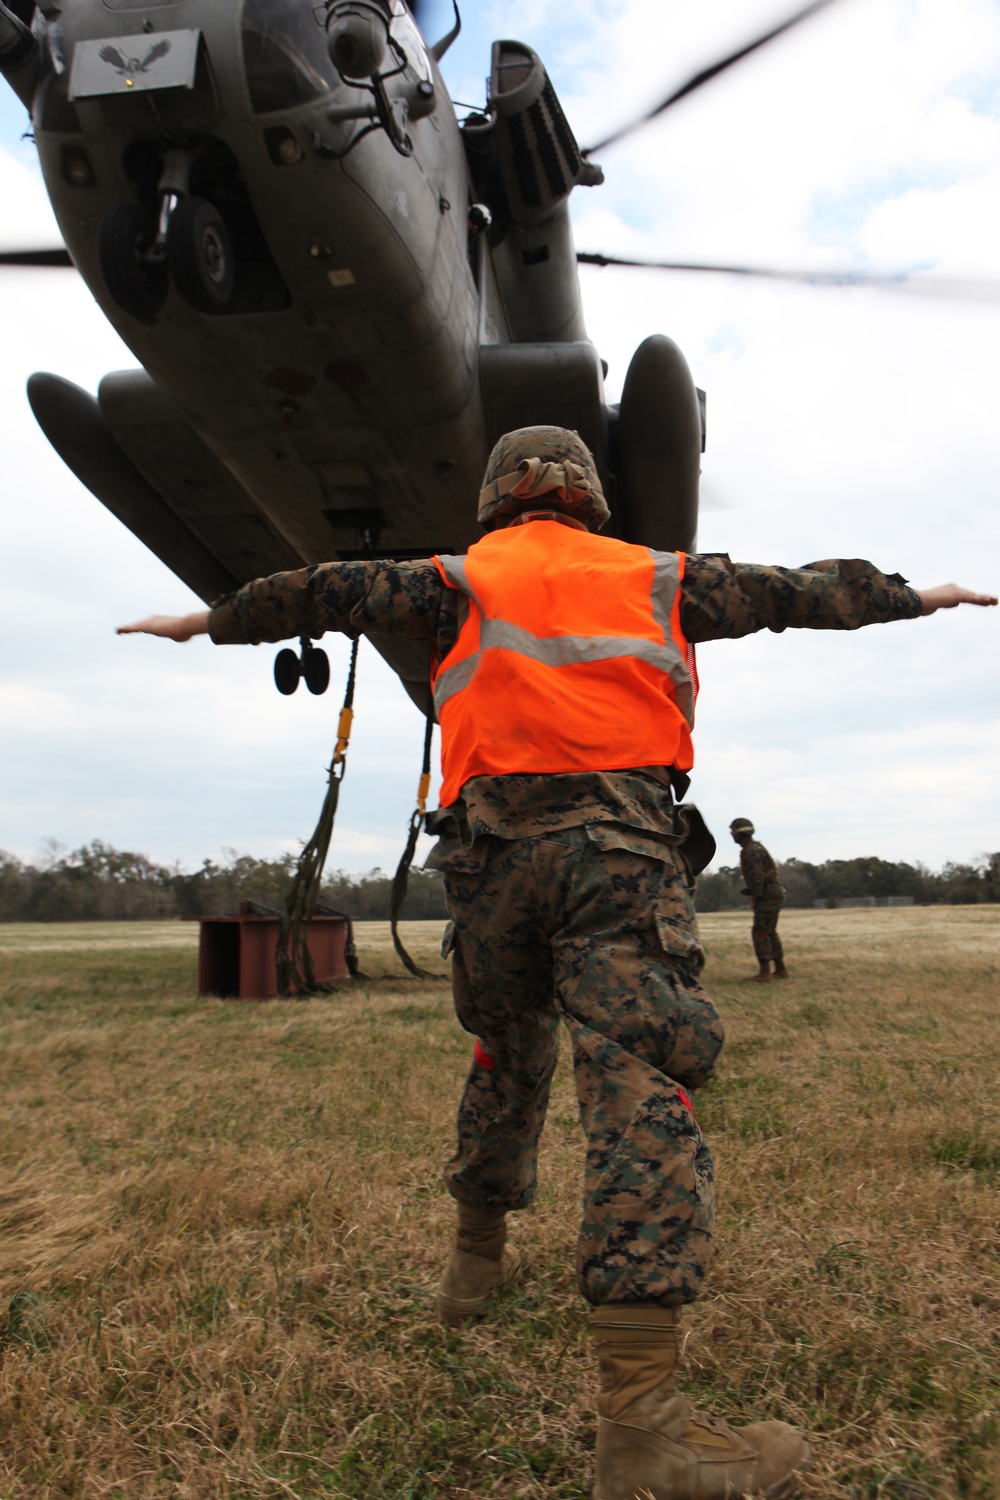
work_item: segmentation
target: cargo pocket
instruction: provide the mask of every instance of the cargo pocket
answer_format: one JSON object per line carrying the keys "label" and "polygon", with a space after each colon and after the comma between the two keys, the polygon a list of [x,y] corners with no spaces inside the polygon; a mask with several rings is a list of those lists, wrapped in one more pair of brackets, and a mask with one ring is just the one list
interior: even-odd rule
{"label": "cargo pocket", "polygon": [[472,845],[465,845],[454,839],[440,838],[431,851],[424,863],[424,869],[440,870],[445,876],[480,876],[497,841],[489,836],[477,838]]}
{"label": "cargo pocket", "polygon": [[665,956],[673,962],[682,962],[695,971],[701,970],[705,961],[705,953],[700,943],[693,897],[693,881],[689,883],[689,872],[682,850],[677,850],[664,870],[664,877],[654,913],[655,925],[660,946]]}
{"label": "cargo pocket", "polygon": [[585,825],[586,840],[592,848],[606,855],[616,853],[633,857],[634,868],[641,881],[635,900],[643,902],[643,920],[649,939],[666,962],[684,964],[696,971],[704,964],[704,952],[698,939],[690,873],[684,858],[682,844],[686,833],[654,832],[618,824],[601,823]]}
{"label": "cargo pocket", "polygon": [[676,909],[674,901],[668,901],[664,908],[653,913],[660,948],[668,960],[685,964],[695,971],[699,971],[705,964],[705,954],[699,940],[692,910],[689,918]]}
{"label": "cargo pocket", "polygon": [[619,850],[649,858],[673,867],[676,859],[676,848],[686,835],[666,831],[662,833],[643,830],[616,823],[589,823],[584,826],[586,841],[593,848],[604,851]]}

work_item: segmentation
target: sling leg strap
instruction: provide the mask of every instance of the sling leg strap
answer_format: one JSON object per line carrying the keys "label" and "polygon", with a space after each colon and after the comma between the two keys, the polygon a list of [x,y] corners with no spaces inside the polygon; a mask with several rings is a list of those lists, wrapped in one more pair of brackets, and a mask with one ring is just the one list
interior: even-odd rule
{"label": "sling leg strap", "polygon": [[418,789],[417,806],[411,817],[406,845],[393,879],[391,891],[391,929],[395,950],[406,969],[416,978],[430,979],[441,977],[419,967],[411,957],[404,945],[398,931],[399,915],[406,896],[409,873],[416,849],[419,834],[424,822],[431,775],[431,749],[434,725],[434,718],[428,714],[424,742],[422,772]]}
{"label": "sling leg strap", "polygon": [[[321,993],[329,987],[317,983],[308,942],[310,926],[318,904],[323,873],[329,850],[339,798],[340,786],[346,771],[346,760],[353,716],[359,641],[354,639],[345,696],[338,725],[338,739],[328,771],[328,786],[322,810],[315,831],[300,855],[293,883],[286,900],[286,915],[281,924],[275,952],[278,994],[283,997]],[[350,940],[347,961],[351,977],[358,977],[356,956]]]}

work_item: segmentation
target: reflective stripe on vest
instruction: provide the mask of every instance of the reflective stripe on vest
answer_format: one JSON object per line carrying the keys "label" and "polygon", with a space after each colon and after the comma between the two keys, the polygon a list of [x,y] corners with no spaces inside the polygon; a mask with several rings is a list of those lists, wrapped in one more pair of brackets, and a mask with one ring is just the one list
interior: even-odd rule
{"label": "reflective stripe on vest", "polygon": [[[475,775],[610,769],[673,764],[687,770],[692,762],[689,730],[695,709],[691,651],[679,628],[679,590],[684,554],[656,552],[539,520],[521,528],[489,534],[464,557],[435,557],[442,579],[469,600],[469,613],[456,642],[433,677],[434,702],[442,726],[443,806],[455,800],[464,781]],[[616,661],[623,664],[620,673],[601,668]],[[606,633],[621,620],[622,634]],[[595,632],[579,629],[594,622]]]}

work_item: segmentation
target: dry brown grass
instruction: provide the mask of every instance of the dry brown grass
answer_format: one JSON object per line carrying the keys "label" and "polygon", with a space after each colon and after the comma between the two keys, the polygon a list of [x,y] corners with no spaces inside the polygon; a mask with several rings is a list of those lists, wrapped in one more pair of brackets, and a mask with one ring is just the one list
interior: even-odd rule
{"label": "dry brown grass", "polygon": [[[459,1336],[432,1322],[432,1292],[451,1216],[439,1179],[471,1044],[452,1019],[446,984],[396,978],[384,928],[360,925],[362,966],[377,978],[316,1003],[263,1005],[193,1001],[195,930],[177,923],[138,928],[0,929],[0,1112],[0,1496],[276,1500],[280,1497],[564,1497],[588,1494],[595,1377],[572,1261],[582,1150],[570,1072],[562,1063],[543,1146],[543,1188],[517,1229],[532,1271],[483,1324]],[[1000,1262],[997,1215],[1000,1174],[1000,908],[786,913],[782,924],[794,980],[765,989],[739,982],[753,967],[744,915],[706,917],[710,984],[730,1025],[721,1076],[697,1101],[720,1167],[720,1248],[709,1293],[691,1318],[687,1385],[705,1403],[736,1416],[789,1415],[817,1435],[813,1497],[993,1500],[1000,1492]],[[407,935],[418,958],[436,967],[437,924],[414,924]]]}
{"label": "dry brown grass", "polygon": [[164,921],[35,923],[0,924],[0,957],[6,959],[14,955],[26,953],[56,952],[65,953],[75,950],[102,952],[142,949],[176,948],[190,951],[197,946],[198,925],[181,920]]}

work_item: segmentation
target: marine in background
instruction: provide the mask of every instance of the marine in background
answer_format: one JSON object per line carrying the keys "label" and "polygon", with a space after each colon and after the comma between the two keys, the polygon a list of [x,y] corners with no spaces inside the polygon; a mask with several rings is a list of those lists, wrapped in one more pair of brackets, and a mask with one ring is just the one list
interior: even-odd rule
{"label": "marine in background", "polygon": [[779,879],[777,865],[769,851],[754,837],[755,827],[748,818],[737,818],[730,823],[732,838],[740,847],[740,863],[744,886],[741,894],[751,897],[753,910],[752,940],[759,967],[758,973],[750,978],[763,984],[771,980],[770,966],[773,960],[775,978],[786,979],[790,976],[784,962],[783,946],[777,931],[778,920],[786,892]]}
{"label": "marine in background", "polygon": [[950,584],[922,592],[860,560],[822,561],[797,569],[735,563],[723,555],[664,553],[597,535],[609,515],[592,456],[575,432],[533,426],[500,439],[484,476],[478,515],[486,535],[464,554],[416,561],[330,562],[252,582],[211,608],[185,617],[155,616],[124,629],[181,640],[206,632],[219,644],[383,631],[432,642],[443,773],[436,854],[452,916],[453,993],[457,1018],[470,1037],[470,1066],[458,1112],[457,1145],[444,1175],[456,1209],[455,1235],[436,1297],[439,1318],[456,1325],[478,1314],[518,1265],[506,1238],[506,1215],[527,1208],[535,1195],[538,1151],[562,1027],[569,1035],[586,1150],[577,1256],[579,1289],[590,1307],[599,1378],[595,1500],[730,1500],[743,1494],[790,1500],[809,1454],[803,1437],[780,1420],[732,1426],[698,1410],[677,1389],[682,1307],[702,1292],[712,1253],[715,1192],[712,1157],[696,1116],[693,1093],[712,1076],[725,1033],[699,977],[704,960],[693,905],[694,876],[708,859],[694,850],[691,813],[679,804],[693,763],[694,645],[771,629],[852,629],[997,600]]}

